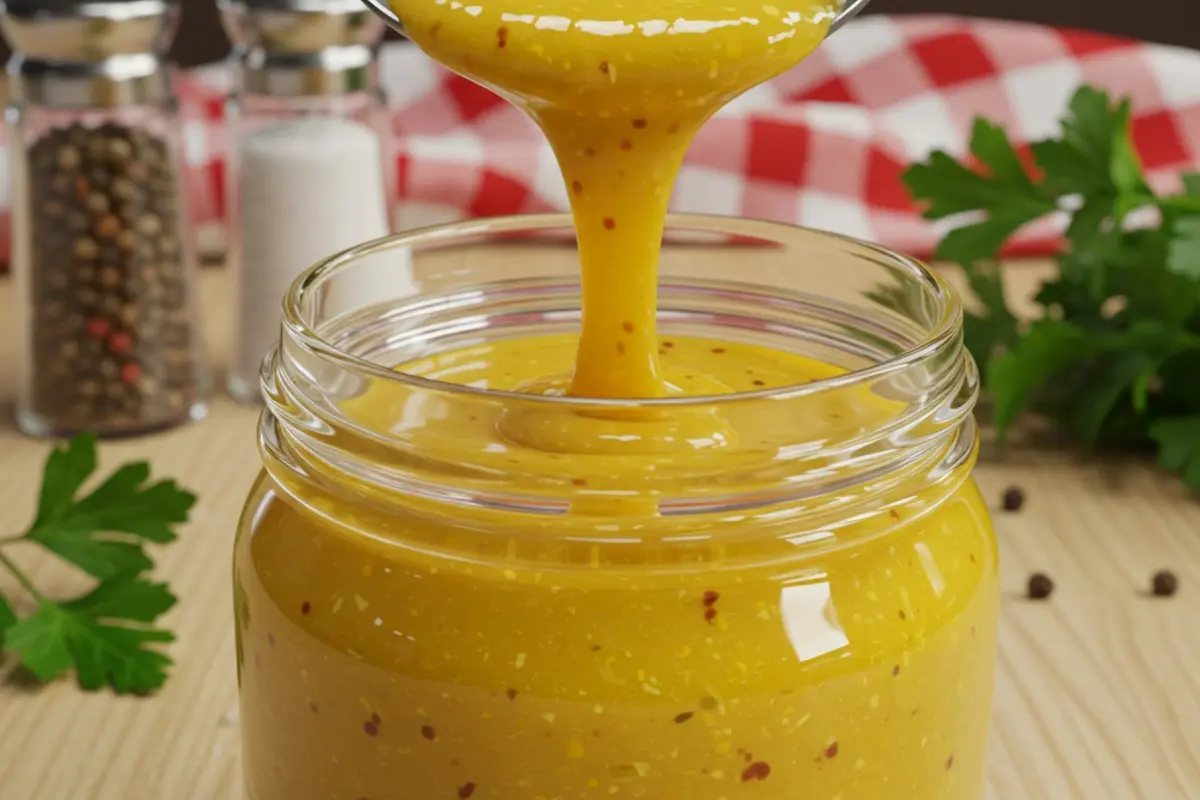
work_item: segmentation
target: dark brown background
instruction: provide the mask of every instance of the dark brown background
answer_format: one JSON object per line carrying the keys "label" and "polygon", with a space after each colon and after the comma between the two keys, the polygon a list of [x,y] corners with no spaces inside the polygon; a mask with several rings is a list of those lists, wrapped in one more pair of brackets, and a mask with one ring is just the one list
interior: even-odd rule
{"label": "dark brown background", "polygon": [[[1035,21],[1058,25],[1093,29],[1161,42],[1200,47],[1200,0],[1143,0],[1137,3],[1126,0],[1089,0],[1073,3],[1062,3],[1055,0],[873,0],[870,7],[871,13],[919,12],[942,12]],[[176,58],[186,66],[217,60],[227,53],[228,46],[219,24],[213,0],[186,0],[183,25],[175,49]],[[1145,16],[1148,10],[1154,13],[1154,17]]]}

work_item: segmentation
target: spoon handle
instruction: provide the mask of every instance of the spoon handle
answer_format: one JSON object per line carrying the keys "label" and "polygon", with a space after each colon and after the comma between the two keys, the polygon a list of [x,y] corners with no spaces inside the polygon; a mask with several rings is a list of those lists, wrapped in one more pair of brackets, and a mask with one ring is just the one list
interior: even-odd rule
{"label": "spoon handle", "polygon": [[[843,0],[842,7],[830,27],[829,32],[831,34],[836,31],[843,25],[858,14],[868,4],[869,0]],[[404,29],[402,22],[385,0],[362,0],[369,8],[386,21],[391,28],[403,35]]]}

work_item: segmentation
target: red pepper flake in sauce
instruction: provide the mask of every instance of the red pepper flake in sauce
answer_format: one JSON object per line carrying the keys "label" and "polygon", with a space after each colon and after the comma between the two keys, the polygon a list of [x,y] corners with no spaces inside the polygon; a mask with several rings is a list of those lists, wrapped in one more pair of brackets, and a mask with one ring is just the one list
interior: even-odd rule
{"label": "red pepper flake in sauce", "polygon": [[618,341],[616,345],[616,352],[620,355],[624,355],[626,351],[626,344],[622,341]]}
{"label": "red pepper flake in sauce", "polygon": [[947,760],[946,765],[946,770],[948,771],[952,769],[954,762],[954,756],[952,753]]}
{"label": "red pepper flake in sauce", "polygon": [[513,701],[517,698],[519,693],[518,690],[509,688],[506,692],[506,695],[509,700]]}
{"label": "red pepper flake in sauce", "polygon": [[610,217],[605,217],[603,220],[603,225],[606,230],[613,230],[616,226],[615,219]]}
{"label": "red pepper flake in sauce", "polygon": [[574,180],[572,183],[572,189],[575,195],[581,195],[583,191],[583,186],[580,180]]}
{"label": "red pepper flake in sauce", "polygon": [[428,724],[421,727],[421,733],[424,738],[430,741],[436,741],[437,736],[434,728]]}
{"label": "red pepper flake in sauce", "polygon": [[627,321],[622,323],[622,330],[626,333],[631,334],[635,332],[635,327],[633,323]]}
{"label": "red pepper flake in sauce", "polygon": [[704,615],[704,619],[711,624],[717,615],[717,609],[710,607],[705,610]]}
{"label": "red pepper flake in sauce", "polygon": [[507,27],[500,27],[497,31],[497,48],[506,48],[508,37],[509,32]]}
{"label": "red pepper flake in sauce", "polygon": [[676,124],[670,124],[666,130],[668,134],[674,134],[678,132],[679,126]]}
{"label": "red pepper flake in sauce", "polygon": [[590,648],[591,652],[598,652],[602,649],[600,645],[592,645]]}
{"label": "red pepper flake in sauce", "polygon": [[671,341],[663,341],[662,346],[667,349],[674,348],[675,344]]}
{"label": "red pepper flake in sauce", "polygon": [[572,484],[576,486],[580,486],[580,487],[588,485],[588,481],[583,478],[572,478]]}
{"label": "red pepper flake in sauce", "polygon": [[631,150],[633,146],[632,142],[629,140],[621,140],[620,144],[620,148],[625,151]]}
{"label": "red pepper flake in sauce", "polygon": [[752,382],[753,385],[757,387],[761,387],[765,386],[765,382],[761,380],[757,379]]}
{"label": "red pepper flake in sauce", "polygon": [[430,34],[431,38],[437,38],[439,32],[443,24],[439,21],[432,24],[430,30]]}
{"label": "red pepper flake in sauce", "polygon": [[268,642],[270,647],[274,648],[276,644],[275,638],[273,634],[268,634]]}
{"label": "red pepper flake in sauce", "polygon": [[899,619],[903,621],[907,621],[907,613],[902,609],[898,611]]}
{"label": "red pepper flake in sauce", "polygon": [[758,781],[766,780],[770,775],[771,769],[768,763],[759,761],[749,764],[743,772],[741,778],[743,782]]}
{"label": "red pepper flake in sauce", "polygon": [[687,712],[683,712],[675,716],[673,721],[677,724],[683,724],[694,718],[694,712],[689,711]]}
{"label": "red pepper flake in sauce", "polygon": [[469,782],[458,788],[457,793],[458,800],[467,800],[472,797],[476,788],[476,783]]}
{"label": "red pepper flake in sauce", "polygon": [[605,61],[601,61],[599,65],[599,69],[602,74],[608,74],[610,70],[609,62]]}
{"label": "red pepper flake in sauce", "polygon": [[363,730],[368,736],[375,737],[379,735],[379,721],[377,721],[377,716],[374,716],[363,724]]}
{"label": "red pepper flake in sauce", "polygon": [[716,348],[712,348],[711,352],[714,354],[722,354],[726,353],[726,348],[717,347]]}
{"label": "red pepper flake in sauce", "polygon": [[898,511],[892,508],[889,512],[890,518],[897,521],[900,520],[900,515]]}
{"label": "red pepper flake in sauce", "polygon": [[901,672],[901,668],[898,664],[893,667],[892,672],[893,677],[898,677]]}
{"label": "red pepper flake in sauce", "polygon": [[720,593],[713,590],[709,590],[704,593],[702,600],[705,607],[712,607],[720,600]]}
{"label": "red pepper flake in sauce", "polygon": [[839,750],[839,746],[837,741],[833,741],[828,745],[824,751],[825,758],[832,759],[838,755]]}
{"label": "red pepper flake in sauce", "polygon": [[633,128],[638,129],[645,129],[647,126],[647,120],[639,118],[632,121]]}
{"label": "red pepper flake in sauce", "polygon": [[585,155],[589,157],[593,157],[597,154],[595,148],[589,147],[585,149]]}
{"label": "red pepper flake in sauce", "polygon": [[319,706],[315,702],[309,701],[308,707],[311,713],[316,714],[319,712]]}
{"label": "red pepper flake in sauce", "polygon": [[301,614],[307,616],[311,611],[311,604],[307,601],[302,603],[300,608]]}

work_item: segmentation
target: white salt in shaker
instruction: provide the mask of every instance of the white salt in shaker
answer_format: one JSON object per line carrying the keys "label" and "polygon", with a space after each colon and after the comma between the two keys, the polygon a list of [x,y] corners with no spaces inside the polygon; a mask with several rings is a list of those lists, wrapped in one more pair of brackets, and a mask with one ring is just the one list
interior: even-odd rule
{"label": "white salt in shaker", "polygon": [[[357,0],[218,0],[224,21],[235,44],[237,87],[229,102],[233,135],[229,186],[230,265],[236,284],[236,332],[227,383],[231,396],[249,404],[260,399],[259,372],[262,359],[279,338],[281,300],[294,280],[317,261],[338,251],[389,234],[395,167],[388,144],[386,108],[378,82],[377,55],[384,25]],[[389,285],[339,286],[338,303],[350,309],[375,303],[383,296],[414,292],[409,265],[395,264],[386,272]]]}

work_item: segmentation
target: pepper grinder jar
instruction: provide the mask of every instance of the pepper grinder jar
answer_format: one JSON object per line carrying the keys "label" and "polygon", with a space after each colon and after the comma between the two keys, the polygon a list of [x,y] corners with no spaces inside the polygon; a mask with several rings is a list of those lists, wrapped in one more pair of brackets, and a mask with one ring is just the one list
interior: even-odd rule
{"label": "pepper grinder jar", "polygon": [[358,0],[217,0],[226,27],[235,45],[232,57],[236,87],[229,100],[232,139],[229,188],[229,264],[236,293],[235,336],[227,387],[234,399],[251,404],[260,400],[259,376],[263,359],[279,338],[282,301],[292,282],[318,259],[390,233],[390,211],[396,184],[386,105],[378,76],[377,56],[386,26]]}
{"label": "pepper grinder jar", "polygon": [[208,388],[197,315],[193,250],[185,225],[180,122],[163,57],[176,27],[178,0],[8,0],[0,4],[0,25],[14,53],[7,65],[11,96],[7,111],[12,189],[12,262],[17,304],[19,368],[17,419],[19,428],[29,435],[54,436],[90,431],[102,436],[134,435],[173,426],[203,416]]}

